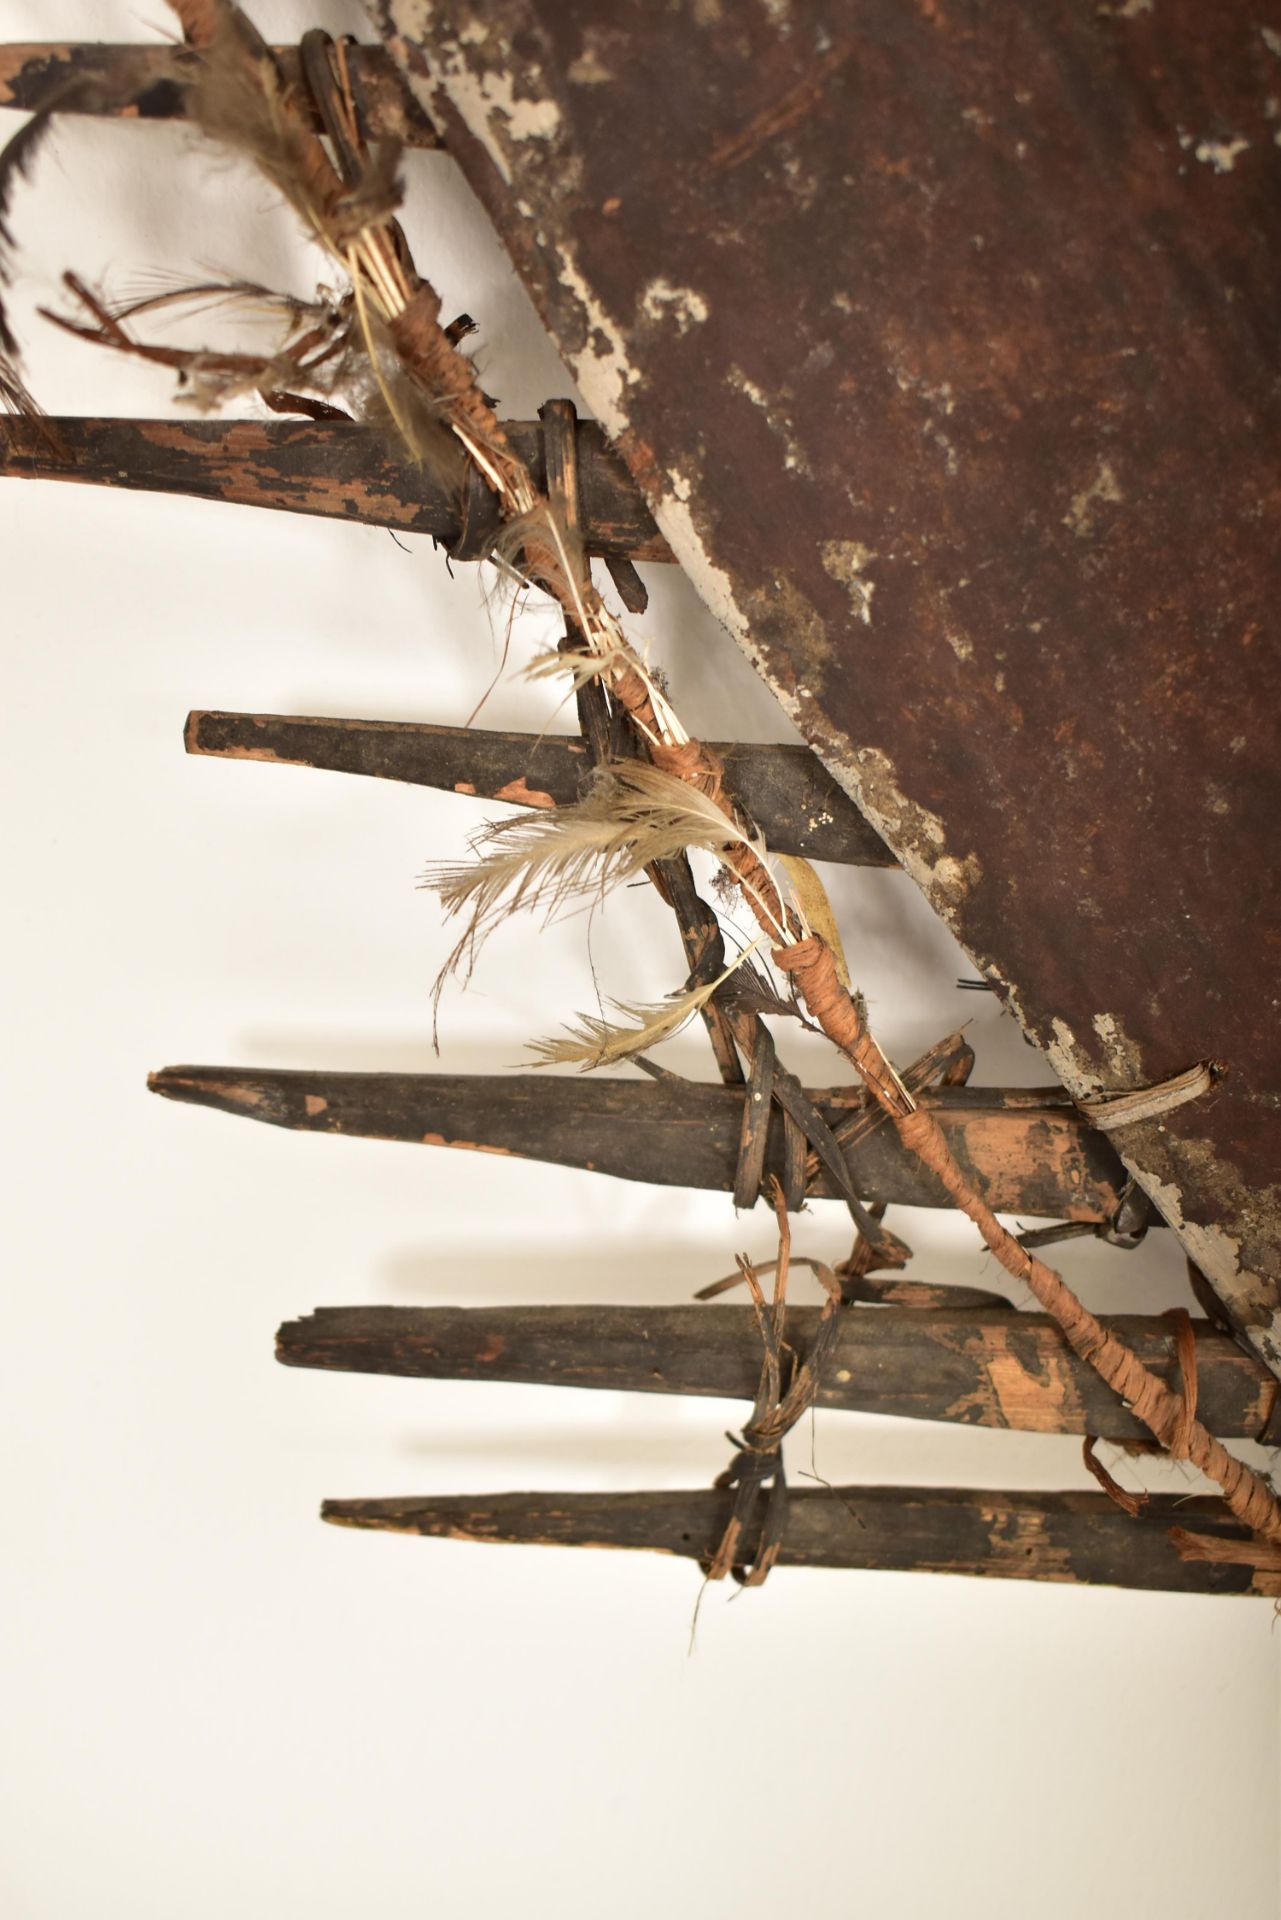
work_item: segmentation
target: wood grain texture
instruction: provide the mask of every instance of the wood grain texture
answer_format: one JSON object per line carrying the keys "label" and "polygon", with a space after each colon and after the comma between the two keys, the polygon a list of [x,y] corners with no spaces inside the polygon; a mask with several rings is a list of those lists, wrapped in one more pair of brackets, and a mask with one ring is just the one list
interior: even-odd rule
{"label": "wood grain texture", "polygon": [[[1103,1493],[1019,1493],[900,1487],[792,1488],[779,1566],[944,1573],[1174,1592],[1277,1595],[1281,1578],[1236,1565],[1184,1562],[1169,1541],[1169,1528],[1176,1525],[1235,1538],[1241,1535],[1216,1499],[1155,1498],[1137,1519],[1126,1515]],[[335,1525],[476,1542],[604,1547],[655,1551],[706,1562],[717,1548],[730,1512],[732,1495],[712,1490],[621,1493],[553,1493],[326,1500],[321,1517]]]}
{"label": "wood grain texture", "polygon": [[[740,1133],[741,1095],[721,1086],[667,1079],[656,1085],[620,1079],[525,1075],[373,1074],[175,1065],[150,1076],[151,1089],[168,1098],[285,1128],[507,1154],[658,1184],[732,1191]],[[991,1206],[1002,1212],[1089,1221],[1109,1221],[1117,1210],[1126,1175],[1109,1142],[1086,1124],[1062,1095],[1018,1089],[1007,1108],[993,1103],[1003,1096],[968,1086],[924,1094],[920,1103],[936,1113],[955,1155]],[[949,1205],[939,1181],[903,1148],[890,1128],[882,1127],[844,1152],[854,1183],[867,1204]],[[830,1089],[811,1095],[830,1125],[865,1107],[861,1093]],[[766,1155],[766,1175],[782,1169],[781,1116]],[[820,1176],[812,1191],[822,1196],[830,1190]]]}
{"label": "wood grain texture", "polygon": [[[435,1379],[460,1379],[753,1400],[759,1383],[762,1349],[753,1311],[746,1306],[582,1306],[515,1307],[322,1307],[279,1328],[275,1357],[287,1366]],[[886,1307],[845,1309],[816,1401],[820,1407],[1039,1433],[1091,1434],[1109,1440],[1147,1440],[1149,1435],[1091,1368],[1076,1358],[1049,1317],[1028,1313]],[[1226,1335],[1197,1324],[1199,1411],[1208,1425],[1223,1438],[1264,1439],[1269,1433],[1281,1390],[1270,1372]],[[1106,1322],[1150,1367],[1179,1389],[1173,1328],[1161,1319],[1125,1316]],[[793,1306],[787,1314],[787,1340],[800,1354],[808,1353],[817,1329],[819,1309]]]}
{"label": "wood grain texture", "polygon": [[[467,538],[469,559],[482,558],[499,524],[490,500],[456,499],[426,468],[413,465],[389,433],[355,423],[299,421],[140,420],[58,417],[46,422],[56,443],[19,420],[0,420],[0,477],[23,477],[172,494],[377,525],[431,536],[453,552]],[[578,427],[583,537],[588,553],[654,561],[672,558],[639,491],[595,423],[581,420]],[[506,431],[541,483],[543,475],[543,429],[538,421],[504,423]]]}
{"label": "wood grain texture", "polygon": [[[197,711],[188,716],[185,733],[186,751],[198,755],[286,764],[354,773],[528,806],[567,805],[577,799],[591,763],[581,737],[528,734],[403,722]],[[851,865],[887,867],[895,864],[884,843],[807,747],[719,743],[715,749],[725,762],[735,795],[775,850]]]}

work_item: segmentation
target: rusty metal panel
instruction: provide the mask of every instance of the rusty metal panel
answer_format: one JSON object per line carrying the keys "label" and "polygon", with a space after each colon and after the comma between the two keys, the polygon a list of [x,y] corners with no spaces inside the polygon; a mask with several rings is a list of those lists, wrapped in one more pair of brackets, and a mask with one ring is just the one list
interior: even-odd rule
{"label": "rusty metal panel", "polygon": [[973,0],[629,6],[618,0],[381,0],[374,15],[496,223],[588,398],[644,487],[673,550],[816,747],[1075,1092],[1141,1087],[1206,1058],[1223,1068],[1212,1095],[1119,1136],[1126,1158],[1271,1365],[1281,1365],[1280,1023],[1277,507],[1281,37],[1238,0],[991,8]]}

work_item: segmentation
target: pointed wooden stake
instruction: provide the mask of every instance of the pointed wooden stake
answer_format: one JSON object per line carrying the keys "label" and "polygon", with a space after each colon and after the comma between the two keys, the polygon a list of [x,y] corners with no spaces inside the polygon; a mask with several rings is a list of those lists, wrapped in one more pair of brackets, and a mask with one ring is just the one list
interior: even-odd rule
{"label": "pointed wooden stake", "polygon": [[[535,807],[566,805],[576,800],[591,764],[580,736],[544,736],[403,722],[197,711],[187,717],[185,740],[188,753],[227,759],[251,760],[348,772]],[[852,865],[888,867],[895,864],[884,843],[808,747],[718,744],[735,795],[777,851]]]}
{"label": "pointed wooden stake", "polygon": [[[860,1486],[792,1489],[779,1565],[930,1572],[1193,1593],[1277,1595],[1281,1577],[1236,1565],[1183,1561],[1168,1538],[1175,1524],[1231,1538],[1243,1537],[1217,1499],[1154,1498],[1137,1519],[1129,1517],[1104,1494],[1065,1492],[1033,1493]],[[715,1490],[628,1493],[556,1493],[326,1500],[321,1518],[339,1526],[484,1542],[642,1549],[708,1561],[723,1533],[733,1496]]]}
{"label": "pointed wooden stake", "polygon": [[[665,1077],[660,1083],[520,1074],[489,1076],[331,1072],[175,1065],[150,1076],[149,1087],[162,1096],[291,1129],[367,1137],[512,1155],[665,1185],[733,1191],[741,1128],[742,1095],[725,1087]],[[957,1156],[995,1209],[1007,1213],[1100,1222],[1114,1219],[1128,1176],[1109,1141],[1088,1126],[1061,1091],[959,1088],[926,1092],[920,1105],[935,1112]],[[942,1186],[889,1130],[882,1127],[843,1150],[856,1187],[868,1204],[950,1205]],[[864,1096],[851,1089],[829,1089],[811,1095],[831,1126],[865,1109]],[[765,1173],[783,1168],[780,1126],[766,1154]],[[820,1173],[811,1192],[830,1192]]]}
{"label": "pointed wooden stake", "polygon": [[[22,421],[0,419],[0,477],[40,478],[200,498],[334,518],[432,536],[460,557],[483,558],[500,523],[489,498],[455,499],[427,468],[415,466],[387,433],[355,423],[310,421],[126,420],[51,416],[41,434]],[[621,553],[635,560],[670,561],[669,551],[631,478],[595,423],[583,420],[578,429],[582,532],[589,554]],[[504,430],[536,472],[543,470],[542,423],[509,422]]]}
{"label": "pointed wooden stake", "polygon": [[[277,1335],[276,1358],[287,1366],[427,1378],[542,1384],[604,1390],[753,1399],[759,1382],[762,1342],[749,1306],[581,1306],[520,1307],[330,1307],[284,1324]],[[843,1312],[818,1395],[819,1407],[1043,1433],[1083,1434],[1114,1440],[1148,1439],[1148,1434],[1095,1372],[1072,1353],[1054,1322],[1044,1315],[993,1311],[989,1295],[982,1306],[966,1306],[973,1290],[957,1287],[951,1309],[853,1308]],[[1206,1422],[1223,1437],[1265,1438],[1281,1391],[1271,1373],[1227,1336],[1200,1322],[1197,1329],[1199,1407]],[[1107,1322],[1148,1365],[1178,1386],[1174,1327],[1164,1319],[1133,1316]],[[791,1307],[786,1317],[787,1338],[801,1354],[810,1350],[818,1322],[817,1307]]]}

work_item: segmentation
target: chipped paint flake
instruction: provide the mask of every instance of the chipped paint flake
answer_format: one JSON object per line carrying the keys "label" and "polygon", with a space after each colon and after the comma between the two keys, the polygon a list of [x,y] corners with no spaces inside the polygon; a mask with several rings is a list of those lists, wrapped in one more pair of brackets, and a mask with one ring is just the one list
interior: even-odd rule
{"label": "chipped paint flake", "polygon": [[[515,90],[515,71],[492,65],[481,72],[460,53],[455,58],[440,61],[440,75],[448,89],[450,99],[471,134],[485,150],[507,187],[512,185],[513,177],[509,157],[511,149],[531,140],[550,141],[558,133],[562,119],[558,105],[551,98],[517,97]],[[462,44],[477,45],[487,40],[487,31],[473,24],[461,37]]]}
{"label": "chipped paint flake", "polygon": [[1106,1062],[1112,1073],[1126,1082],[1141,1079],[1143,1070],[1141,1051],[1125,1032],[1118,1017],[1108,1012],[1098,1012],[1092,1018],[1092,1024],[1103,1046]]}
{"label": "chipped paint flake", "polygon": [[737,364],[730,366],[727,376],[728,384],[743,395],[764,414],[766,421],[785,447],[784,465],[790,471],[810,471],[809,464],[802,445],[796,438],[791,418],[781,398],[773,398]]}
{"label": "chipped paint flake", "polygon": [[704,297],[691,287],[674,285],[662,276],[649,283],[641,299],[641,307],[646,316],[656,322],[671,318],[675,323],[678,333],[683,335],[693,326],[707,322],[710,307]]}
{"label": "chipped paint flake", "polygon": [[898,786],[893,765],[879,748],[856,749],[851,759],[828,759],[830,764],[880,834],[894,845],[904,868],[943,917],[950,920],[982,874],[981,863],[974,852],[962,857],[946,852],[944,823],[931,811],[910,799]]}
{"label": "chipped paint flake", "polygon": [[584,46],[584,51],[569,64],[566,76],[573,85],[592,86],[610,83],[615,77],[611,69],[604,63],[597,48],[590,44]]}
{"label": "chipped paint flake", "polygon": [[1086,538],[1094,531],[1098,506],[1103,503],[1118,504],[1124,497],[1111,465],[1107,460],[1099,459],[1095,477],[1089,485],[1073,496],[1068,511],[1062,518],[1062,522],[1077,538]]}
{"label": "chipped paint flake", "polygon": [[1183,1215],[1181,1190],[1173,1183],[1165,1182],[1133,1163],[1128,1155],[1122,1154],[1123,1162],[1139,1182],[1184,1245],[1197,1267],[1218,1287],[1239,1318],[1248,1325],[1256,1348],[1274,1372],[1281,1363],[1281,1341],[1277,1333],[1275,1288],[1263,1277],[1247,1271],[1241,1260],[1241,1242],[1217,1226],[1188,1221]]}
{"label": "chipped paint flake", "polygon": [[[1152,1159],[1161,1155],[1151,1142],[1161,1136],[1160,1122],[1142,1122],[1132,1130],[1133,1138],[1127,1148],[1119,1134],[1111,1136],[1125,1166],[1154,1204],[1193,1260],[1247,1331],[1250,1341],[1266,1365],[1281,1377],[1281,1325],[1275,1285],[1244,1258],[1242,1242],[1215,1225],[1191,1221],[1184,1216],[1182,1188],[1153,1172]],[[1101,1083],[1092,1060],[1066,1022],[1055,1017],[1045,1052],[1063,1084],[1080,1101],[1098,1092]],[[1139,1066],[1136,1050],[1112,1014],[1102,1013],[1093,1018],[1096,1032],[1131,1064],[1128,1076],[1132,1083]],[[1207,1144],[1182,1139],[1178,1151],[1185,1162],[1211,1152]],[[1217,1162],[1214,1170],[1221,1184],[1229,1184],[1233,1171],[1227,1163]]]}
{"label": "chipped paint flake", "polygon": [[588,286],[567,247],[557,247],[558,279],[582,310],[586,337],[584,347],[568,354],[577,379],[593,411],[611,437],[618,438],[627,429],[628,419],[624,403],[626,390],[640,378],[628,361],[620,331]]}
{"label": "chipped paint flake", "polygon": [[1224,174],[1234,171],[1237,158],[1249,148],[1250,142],[1243,138],[1238,137],[1228,140],[1203,140],[1197,143],[1194,149],[1195,158],[1204,164],[1210,165],[1217,174]]}
{"label": "chipped paint flake", "polygon": [[863,570],[877,555],[857,540],[827,540],[821,548],[822,563],[829,576],[847,588],[854,614],[865,625],[871,625],[871,606],[876,584],[863,576]]}

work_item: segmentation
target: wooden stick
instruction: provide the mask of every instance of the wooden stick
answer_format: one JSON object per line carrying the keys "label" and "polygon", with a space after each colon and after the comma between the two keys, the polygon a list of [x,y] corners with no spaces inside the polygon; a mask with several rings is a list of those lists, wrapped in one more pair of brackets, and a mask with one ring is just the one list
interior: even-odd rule
{"label": "wooden stick", "polygon": [[[489,496],[454,498],[426,467],[415,465],[387,432],[355,423],[311,421],[132,420],[60,416],[43,421],[44,433],[17,419],[0,422],[0,477],[38,478],[215,500],[371,524],[434,537],[461,558],[484,558],[501,523]],[[589,555],[623,554],[634,560],[668,562],[672,558],[638,490],[596,423],[582,420],[577,431],[583,538]],[[542,422],[508,422],[505,432],[537,470],[543,459]]]}
{"label": "wooden stick", "polygon": [[[502,1153],[665,1185],[733,1191],[741,1128],[742,1095],[721,1086],[665,1078],[661,1083],[516,1074],[494,1076],[329,1072],[210,1066],[173,1066],[150,1076],[150,1089],[169,1098],[292,1129]],[[922,1096],[922,1108],[936,1114],[956,1154],[995,1208],[1002,1212],[1095,1221],[1113,1218],[1128,1178],[1111,1143],[1076,1114],[1066,1096],[967,1088],[943,1088]],[[891,1128],[882,1128],[843,1149],[855,1186],[868,1204],[947,1205],[944,1188],[902,1145]],[[829,1123],[859,1108],[862,1095],[846,1088],[812,1094]],[[781,1125],[767,1150],[764,1180],[783,1169]],[[821,1175],[811,1191],[822,1196],[831,1190]]]}
{"label": "wooden stick", "polygon": [[[761,1343],[751,1307],[581,1305],[524,1307],[325,1307],[279,1328],[275,1357],[286,1366],[433,1379],[460,1379],[753,1400],[760,1379]],[[842,1313],[817,1395],[820,1407],[1041,1433],[1077,1434],[1118,1441],[1147,1439],[1147,1432],[1086,1363],[1076,1357],[1048,1315],[992,1311],[990,1296],[958,1287],[953,1309],[849,1309]],[[1202,1322],[1197,1325],[1199,1404],[1217,1432],[1261,1441],[1268,1436],[1281,1389],[1269,1371],[1228,1337]],[[1108,1322],[1156,1373],[1178,1382],[1174,1328],[1161,1318],[1127,1317]],[[820,1316],[818,1307],[789,1308],[785,1339],[800,1354],[810,1350]],[[972,1291],[985,1306],[966,1309]]]}
{"label": "wooden stick", "polygon": [[[586,747],[578,736],[547,736],[402,722],[199,711],[189,714],[184,737],[188,753],[227,759],[263,761],[353,773],[535,807],[570,804],[577,799],[589,766]],[[722,744],[717,748],[733,777],[736,795],[775,850],[851,865],[886,867],[896,864],[884,843],[808,747]]]}
{"label": "wooden stick", "polygon": [[[34,112],[56,93],[75,85],[67,110],[76,114],[146,120],[185,119],[186,93],[196,61],[190,48],[168,44],[63,43],[11,43],[0,47],[0,107]],[[439,147],[439,137],[386,49],[380,45],[355,45],[344,50],[361,124],[371,139],[394,138],[413,148]],[[299,48],[291,46],[274,49],[286,80],[314,131],[321,130],[305,88],[301,86]]]}
{"label": "wooden stick", "polygon": [[[1226,1539],[1245,1539],[1217,1499],[1153,1498],[1138,1518],[1130,1518],[1104,1494],[1067,1492],[1025,1493],[898,1487],[793,1488],[779,1565],[935,1572],[1188,1593],[1278,1595],[1281,1576],[1239,1565],[1184,1561],[1168,1539],[1175,1524]],[[724,1490],[621,1493],[553,1493],[326,1500],[320,1517],[334,1525],[481,1542],[646,1549],[707,1562],[723,1534],[734,1495]]]}

